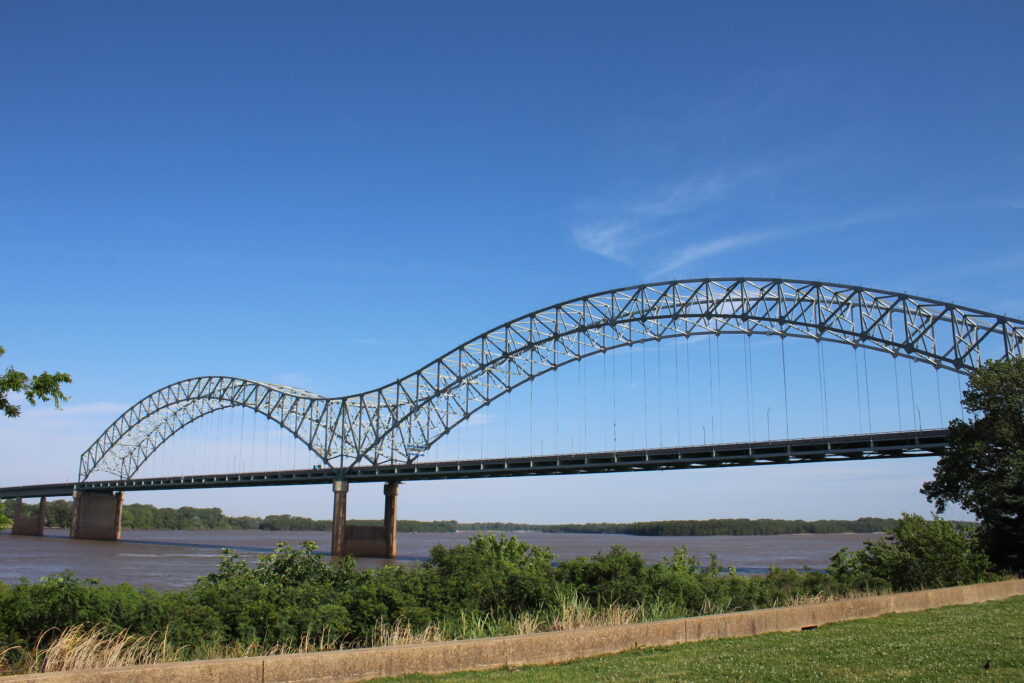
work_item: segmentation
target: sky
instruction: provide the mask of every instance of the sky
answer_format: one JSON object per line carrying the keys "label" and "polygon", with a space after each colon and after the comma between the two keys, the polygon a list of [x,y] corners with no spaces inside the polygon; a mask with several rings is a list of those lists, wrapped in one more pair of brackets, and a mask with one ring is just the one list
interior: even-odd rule
{"label": "sky", "polygon": [[[10,2],[0,5],[0,257],[4,270],[3,363],[31,372],[65,370],[75,377],[67,409],[36,408],[0,426],[1,483],[72,480],[80,454],[120,412],[150,392],[179,379],[213,373],[287,384],[328,395],[350,394],[389,382],[496,324],[559,301],[619,286],[692,277],[767,276],[824,280],[902,291],[1024,318],[1024,87],[1024,4],[1017,2],[606,2],[514,3]],[[847,518],[930,511],[919,490],[935,460],[915,460],[732,470],[406,484],[398,513],[406,518],[559,522],[726,517]],[[229,514],[330,514],[326,487],[138,494],[129,502],[223,507]],[[353,515],[379,518],[380,490],[353,486]],[[947,420],[955,410],[955,379],[943,377],[939,387],[934,414]],[[764,400],[749,412],[770,423]],[[849,399],[844,427],[856,432]],[[268,435],[263,456],[274,465]]]}

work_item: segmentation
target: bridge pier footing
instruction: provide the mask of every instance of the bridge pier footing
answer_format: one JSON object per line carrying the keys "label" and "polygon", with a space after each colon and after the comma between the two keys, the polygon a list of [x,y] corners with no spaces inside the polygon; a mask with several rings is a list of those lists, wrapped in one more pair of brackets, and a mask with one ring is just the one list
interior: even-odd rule
{"label": "bridge pier footing", "polygon": [[23,500],[20,498],[15,499],[13,515],[13,524],[11,530],[12,535],[19,535],[42,536],[44,531],[46,497],[41,497],[37,512],[34,516],[23,516]]}
{"label": "bridge pier footing", "polygon": [[398,482],[389,482],[384,485],[385,502],[384,526],[351,526],[347,524],[347,504],[348,482],[336,480],[333,484],[334,497],[331,552],[332,556],[352,555],[363,557],[374,557],[393,558],[397,557],[397,506]]}
{"label": "bridge pier footing", "polygon": [[120,541],[123,501],[123,492],[109,492],[79,491],[75,490],[72,514],[71,538],[79,539]]}

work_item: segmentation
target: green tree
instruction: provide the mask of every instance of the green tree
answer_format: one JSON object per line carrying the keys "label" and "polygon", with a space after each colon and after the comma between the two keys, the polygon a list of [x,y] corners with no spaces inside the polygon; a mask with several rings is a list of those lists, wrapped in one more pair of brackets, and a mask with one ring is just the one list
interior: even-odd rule
{"label": "green tree", "polygon": [[[68,397],[63,392],[61,384],[71,383],[72,379],[69,374],[62,372],[50,373],[46,372],[31,376],[12,367],[8,367],[5,373],[0,376],[0,408],[6,416],[11,418],[18,417],[21,412],[21,407],[10,402],[7,395],[12,392],[22,393],[31,405],[35,405],[38,400],[46,402],[52,399],[56,408],[60,408],[61,403],[67,401]],[[0,345],[0,357],[5,353],[5,349]]]}
{"label": "green tree", "polygon": [[1019,572],[1024,571],[1024,357],[987,362],[971,374],[962,400],[963,406],[970,414],[967,420],[954,419],[949,426],[949,450],[936,464],[934,481],[924,484],[922,491],[941,514],[948,503],[956,503],[976,516],[980,522],[980,533],[992,560],[1002,567]]}
{"label": "green tree", "polygon": [[0,532],[10,527],[14,522],[6,515],[8,502],[0,499]]}
{"label": "green tree", "polygon": [[928,521],[918,515],[905,513],[884,540],[865,543],[865,548],[851,553],[844,548],[833,557],[828,572],[837,578],[878,579],[885,581],[895,590],[914,590],[980,582],[990,577],[993,568],[983,549],[974,530],[939,518]]}

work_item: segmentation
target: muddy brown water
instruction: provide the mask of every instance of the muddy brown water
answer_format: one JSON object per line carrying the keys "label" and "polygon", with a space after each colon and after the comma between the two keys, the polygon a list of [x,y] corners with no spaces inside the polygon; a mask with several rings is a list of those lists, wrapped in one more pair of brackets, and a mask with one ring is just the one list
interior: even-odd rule
{"label": "muddy brown water", "polygon": [[[65,570],[109,584],[126,583],[162,590],[183,588],[216,569],[223,548],[234,548],[248,562],[273,549],[278,541],[296,545],[305,540],[313,540],[321,549],[331,544],[328,532],[125,530],[121,542],[68,540],[66,530],[47,529],[44,537],[0,535],[0,581],[13,583],[24,577],[31,581]],[[651,537],[611,534],[547,533],[525,531],[509,533],[528,543],[548,547],[562,560],[592,555],[618,544],[639,553],[651,564],[672,554],[673,547],[685,545],[705,565],[713,552],[721,564],[735,566],[740,573],[765,573],[770,566],[821,569],[828,565],[830,557],[842,547],[860,548],[865,541],[880,538],[882,534],[810,534],[751,536],[667,536]],[[388,564],[411,564],[425,560],[434,545],[450,546],[466,542],[475,532],[425,532],[398,534],[399,559],[395,560],[359,558],[356,566],[367,569]]]}

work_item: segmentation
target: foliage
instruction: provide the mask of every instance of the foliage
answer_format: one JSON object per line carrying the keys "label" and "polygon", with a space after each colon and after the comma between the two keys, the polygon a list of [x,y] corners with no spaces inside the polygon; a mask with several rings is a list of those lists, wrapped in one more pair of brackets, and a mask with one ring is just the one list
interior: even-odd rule
{"label": "foliage", "polygon": [[13,514],[13,501],[5,500],[0,500],[0,532],[12,526],[13,522],[11,518]]}
{"label": "foliage", "polygon": [[227,550],[217,570],[184,591],[163,593],[126,586],[106,586],[65,573],[34,583],[0,586],[0,650],[10,646],[28,647],[52,628],[95,625],[140,636],[165,633],[170,646],[194,655],[208,652],[210,647],[295,647],[311,638],[332,646],[370,644],[380,637],[381,627],[402,625],[418,633],[433,627],[452,637],[517,632],[524,621],[541,625],[564,621],[567,601],[603,610],[611,606],[642,606],[648,615],[679,616],[740,606],[768,606],[780,600],[823,592],[840,593],[848,587],[826,575],[777,572],[765,577],[735,577],[715,566],[703,568],[682,549],[666,561],[647,568],[638,554],[619,549],[597,557],[556,566],[551,551],[512,538],[481,535],[453,548],[435,547],[426,563],[411,567],[390,567],[356,572],[352,558],[325,563],[311,542],[294,549],[283,544],[251,566]]}
{"label": "foliage", "polygon": [[883,540],[866,543],[863,549],[850,553],[845,548],[834,556],[829,572],[836,577],[859,579],[862,584],[869,585],[874,581],[881,581],[896,590],[910,590],[940,587],[979,582],[992,577],[994,568],[982,548],[976,531],[938,518],[928,521],[918,515],[904,514],[892,532]]}
{"label": "foliage", "polygon": [[[435,547],[424,564],[357,571],[352,557],[325,562],[311,541],[296,548],[283,544],[251,565],[227,549],[216,571],[182,591],[158,592],[124,585],[108,586],[64,572],[36,583],[0,584],[0,652],[13,647],[27,659],[39,652],[62,651],[57,642],[101,641],[112,647],[157,646],[182,658],[372,645],[378,643],[499,635],[778,606],[883,589],[979,580],[985,573],[970,532],[954,525],[906,517],[897,524],[892,543],[870,544],[861,552],[841,554],[829,573],[774,569],[764,576],[741,576],[720,566],[714,557],[705,567],[682,547],[659,563],[645,564],[641,555],[622,548],[557,564],[551,551],[507,536],[480,535],[452,548]],[[153,638],[144,646],[136,637]]]}
{"label": "foliage", "polygon": [[544,524],[540,525],[496,522],[472,523],[457,523],[456,528],[460,530],[506,531],[523,530],[563,533],[620,534],[647,536],[763,535],[807,533],[870,533],[890,530],[896,522],[892,519],[872,518],[862,518],[855,520],[819,520],[815,521],[735,518],[737,519],[673,520],[622,523],[605,522],[578,524]]}
{"label": "foliage", "polygon": [[[26,400],[33,406],[39,401],[45,401],[53,400],[55,407],[60,408],[61,403],[67,401],[68,397],[64,394],[61,385],[72,382],[70,375],[64,372],[50,373],[46,372],[31,376],[12,367],[8,367],[5,373],[0,376],[0,409],[9,418],[19,417],[21,410],[21,406],[11,403],[7,395],[12,392],[23,394]],[[0,357],[5,353],[5,349],[0,345]]]}
{"label": "foliage", "polygon": [[481,535],[472,538],[469,543],[448,548],[436,545],[423,569],[437,586],[440,600],[435,602],[436,608],[448,616],[462,612],[498,613],[513,610],[536,610],[551,602],[555,598],[553,564],[555,557],[548,549],[531,545],[513,537]]}
{"label": "foliage", "polygon": [[949,450],[937,463],[933,481],[925,484],[922,490],[941,513],[949,503],[956,503],[975,515],[981,523],[980,532],[991,558],[999,565],[1018,572],[1024,572],[1024,357],[987,362],[971,374],[961,403],[970,414],[969,420],[954,419],[949,426]]}

